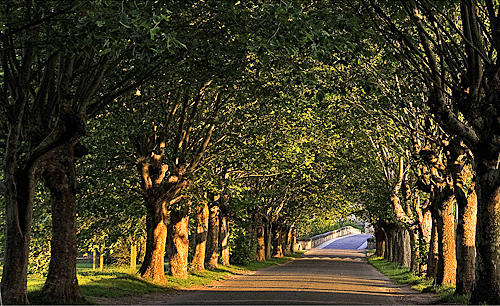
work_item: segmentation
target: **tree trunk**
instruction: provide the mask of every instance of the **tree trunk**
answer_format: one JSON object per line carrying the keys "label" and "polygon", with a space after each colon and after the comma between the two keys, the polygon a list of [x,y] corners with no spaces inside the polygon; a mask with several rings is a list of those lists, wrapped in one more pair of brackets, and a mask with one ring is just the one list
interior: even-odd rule
{"label": "tree trunk", "polygon": [[100,262],[100,269],[98,269],[102,272],[104,269],[104,248],[102,245],[100,248],[99,260]]}
{"label": "tree trunk", "polygon": [[435,279],[437,275],[439,256],[438,236],[437,223],[437,217],[433,217],[432,220],[431,238],[430,243],[428,255],[427,274],[426,272],[427,278]]}
{"label": "tree trunk", "polygon": [[205,264],[204,266],[205,258],[206,248],[208,232],[209,212],[208,206],[206,203],[203,205],[201,205],[196,208],[197,214],[197,225],[195,239],[195,250],[193,258],[192,265],[194,269],[201,272],[205,271]]}
{"label": "tree trunk", "polygon": [[401,229],[400,232],[400,242],[399,240],[401,254],[400,255],[400,262],[401,266],[406,267],[411,267],[411,255],[412,257],[411,245],[410,234],[408,229]]}
{"label": "tree trunk", "polygon": [[256,232],[257,242],[256,249],[257,247],[256,256],[256,260],[259,261],[264,261],[266,260],[266,256],[265,233],[265,229],[263,225],[261,224],[256,227]]}
{"label": "tree trunk", "polygon": [[418,230],[415,229],[410,231],[410,236],[411,254],[411,258],[410,271],[416,274],[416,275],[420,275],[421,271],[420,270],[420,266],[418,260],[420,256],[419,251],[419,242],[420,244]]}
{"label": "tree trunk", "polygon": [[188,231],[189,218],[188,214],[190,209],[186,206],[181,208],[170,211],[170,222],[172,226],[172,232],[173,252],[169,264],[169,274],[175,278],[188,279],[188,274],[187,268],[188,264],[188,258],[189,242],[188,237],[189,229]]}
{"label": "tree trunk", "polygon": [[403,256],[404,254],[403,249],[404,247],[402,235],[402,231],[399,227],[395,232],[394,241],[393,246],[394,244],[394,260],[395,262],[400,264],[401,266],[403,263]]}
{"label": "tree trunk", "polygon": [[272,256],[275,257],[279,258],[283,257],[282,244],[282,235],[281,237],[282,231],[282,226],[278,224],[276,224],[272,227],[273,235],[273,249]]}
{"label": "tree trunk", "polygon": [[220,234],[221,244],[221,251],[222,263],[225,267],[230,265],[229,257],[229,226],[227,212],[223,211],[220,222],[221,222]]}
{"label": "tree trunk", "polygon": [[472,157],[467,147],[461,142],[457,140],[452,140],[450,147],[450,164],[451,164],[455,195],[457,202],[457,212],[458,216],[456,234],[456,240],[457,266],[455,295],[471,294],[475,276],[475,240],[477,217],[477,197],[475,191],[475,180],[471,161]]}
{"label": "tree trunk", "polygon": [[207,239],[208,244],[206,256],[206,267],[210,269],[215,269],[218,265],[218,254],[219,222],[219,207],[217,203],[212,203],[209,209],[209,216],[208,237],[208,241]]}
{"label": "tree trunk", "polygon": [[471,295],[475,277],[475,266],[476,254],[475,241],[477,217],[477,198],[474,190],[474,186],[472,186],[468,197],[467,198],[467,206],[458,205],[458,215],[459,215],[457,227],[457,280],[455,294],[459,295],[470,294]]}
{"label": "tree trunk", "polygon": [[435,283],[437,285],[455,285],[456,281],[456,271],[457,267],[455,239],[455,213],[454,215],[455,199],[453,190],[446,189],[442,191],[441,196],[443,200],[438,202],[442,203],[438,209],[438,217],[437,222],[439,255],[438,268]]}
{"label": "tree trunk", "polygon": [[265,259],[268,260],[272,258],[272,239],[271,224],[270,226],[269,222],[266,222],[264,229],[265,250]]}
{"label": "tree trunk", "polygon": [[384,232],[386,241],[385,245],[384,258],[385,260],[389,261],[391,250],[392,249],[391,244],[391,234],[389,229],[385,227]]}
{"label": "tree trunk", "polygon": [[289,226],[291,227],[285,227],[284,233],[283,246],[284,246],[283,253],[286,257],[287,256],[293,253],[292,248],[292,233],[293,227]]}
{"label": "tree trunk", "polygon": [[386,260],[390,262],[394,262],[394,230],[391,228],[386,231],[387,239],[387,249]]}
{"label": "tree trunk", "polygon": [[28,304],[27,293],[27,278],[29,247],[31,234],[31,229],[33,213],[33,200],[36,183],[37,180],[32,178],[26,173],[10,173],[6,170],[4,182],[6,186],[5,197],[6,214],[5,225],[5,250],[1,288],[3,303],[8,304]]}
{"label": "tree trunk", "polygon": [[47,168],[43,175],[46,186],[50,189],[52,204],[52,228],[51,255],[48,274],[42,290],[42,294],[44,301],[52,304],[72,304],[84,302],[84,298],[79,289],[76,271],[77,243],[76,230],[76,199],[74,162],[72,158],[68,160],[51,163]]}
{"label": "tree trunk", "polygon": [[165,253],[166,259],[166,261],[170,261],[170,260],[174,254],[173,234],[173,226],[171,222],[169,222],[167,226],[167,230],[166,247]]}
{"label": "tree trunk", "polygon": [[146,250],[143,262],[139,271],[141,277],[152,279],[153,282],[166,283],[167,281],[165,274],[164,263],[165,250],[167,234],[168,217],[163,201],[154,199],[151,197],[146,197],[147,216],[146,221],[147,234],[146,243]]}
{"label": "tree trunk", "polygon": [[384,231],[379,225],[375,225],[375,230],[376,250],[376,256],[381,257],[385,257],[385,246],[386,240]]}
{"label": "tree trunk", "polygon": [[[471,304],[485,303],[490,304],[500,304],[500,208],[500,170],[498,170],[498,161],[495,159],[488,162],[478,163],[476,174],[476,187],[478,207],[477,216],[476,249],[476,273],[474,286],[470,301]],[[477,157],[476,151],[473,156]]]}
{"label": "tree trunk", "polygon": [[[419,257],[425,254],[420,254],[420,250],[426,252],[428,257],[430,254],[430,249],[432,233],[432,214],[428,206],[424,209],[417,211],[418,215],[418,237],[419,245],[418,243],[419,251]],[[422,276],[427,277],[428,261],[426,262],[420,261],[420,268],[419,266],[420,274],[418,275]]]}
{"label": "tree trunk", "polygon": [[291,253],[295,253],[296,251],[296,228],[294,227],[292,227],[291,236]]}

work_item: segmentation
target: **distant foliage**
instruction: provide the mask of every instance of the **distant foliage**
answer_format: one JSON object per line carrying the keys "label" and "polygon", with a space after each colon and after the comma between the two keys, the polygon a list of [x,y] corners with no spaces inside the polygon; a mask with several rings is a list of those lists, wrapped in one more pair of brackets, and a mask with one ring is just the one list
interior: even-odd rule
{"label": "distant foliage", "polygon": [[243,265],[247,265],[251,261],[255,259],[256,253],[256,243],[254,238],[254,234],[246,229],[242,226],[236,223],[230,225],[231,230],[230,243],[230,256],[231,264]]}
{"label": "distant foliage", "polygon": [[32,228],[30,249],[28,270],[28,274],[35,274],[45,276],[47,275],[50,261],[50,244],[52,236],[52,224],[50,196],[49,192],[43,187],[43,182],[39,182],[35,196],[33,216],[34,215]]}

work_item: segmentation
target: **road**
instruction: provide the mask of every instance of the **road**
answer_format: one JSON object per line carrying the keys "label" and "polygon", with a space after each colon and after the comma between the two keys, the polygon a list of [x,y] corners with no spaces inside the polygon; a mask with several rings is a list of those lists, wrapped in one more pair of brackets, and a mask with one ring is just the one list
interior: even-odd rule
{"label": "road", "polygon": [[[307,252],[303,257],[282,265],[272,267],[254,272],[248,275],[238,275],[224,281],[216,282],[212,286],[185,291],[180,294],[162,293],[138,297],[108,299],[97,301],[104,304],[157,304],[188,305],[288,305],[306,304],[310,305],[333,304],[353,305],[396,304],[432,304],[437,301],[435,296],[423,296],[408,288],[394,285],[389,279],[381,274],[366,262],[364,250],[339,250],[328,248],[316,248]],[[353,247],[366,237],[353,237],[343,241],[342,246],[349,242]]]}

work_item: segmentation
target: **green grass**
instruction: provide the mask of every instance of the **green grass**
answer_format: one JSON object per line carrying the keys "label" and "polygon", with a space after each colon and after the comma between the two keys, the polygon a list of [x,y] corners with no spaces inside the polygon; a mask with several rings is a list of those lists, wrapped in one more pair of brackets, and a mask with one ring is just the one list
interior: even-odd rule
{"label": "green grass", "polygon": [[[275,265],[283,264],[296,258],[301,257],[303,253],[297,253],[281,258],[274,258],[270,260],[262,262],[258,262],[254,261],[245,266],[236,266],[238,265],[225,266],[219,265],[219,268],[202,272],[195,271],[190,269],[188,279],[177,279],[167,275],[167,284],[159,284],[150,282],[139,277],[137,270],[133,270],[126,266],[106,266],[102,272],[99,269],[93,270],[91,262],[77,263],[77,272],[80,288],[82,293],[87,299],[89,304],[94,303],[94,298],[108,298],[128,296],[135,296],[152,293],[165,292],[188,288],[195,286],[205,286],[210,284],[215,281],[225,279],[233,275],[242,274],[246,271],[253,271],[269,267]],[[28,298],[32,304],[43,304],[44,302],[41,296],[41,290],[46,278],[29,274],[28,281]]]}
{"label": "green grass", "polygon": [[424,292],[433,292],[439,294],[441,298],[441,303],[450,304],[467,304],[470,296],[466,295],[458,296],[454,295],[455,287],[453,286],[433,286],[433,282],[432,279],[423,278],[411,272],[409,268],[405,268],[396,263],[390,262],[381,257],[370,256],[367,261],[397,284],[403,284],[410,285],[413,289]]}

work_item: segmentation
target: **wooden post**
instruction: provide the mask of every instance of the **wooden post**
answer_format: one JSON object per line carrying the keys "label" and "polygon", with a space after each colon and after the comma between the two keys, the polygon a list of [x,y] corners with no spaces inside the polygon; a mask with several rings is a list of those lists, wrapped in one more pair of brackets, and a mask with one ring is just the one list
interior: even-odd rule
{"label": "wooden post", "polygon": [[100,252],[100,271],[103,271],[104,260],[103,251],[104,253],[104,249],[101,245]]}
{"label": "wooden post", "polygon": [[94,249],[96,248],[92,249],[93,263],[93,270],[97,269],[96,268],[96,249]]}
{"label": "wooden post", "polygon": [[137,246],[134,242],[131,246],[131,261],[130,266],[132,270],[135,270],[136,268],[136,262],[137,250]]}

